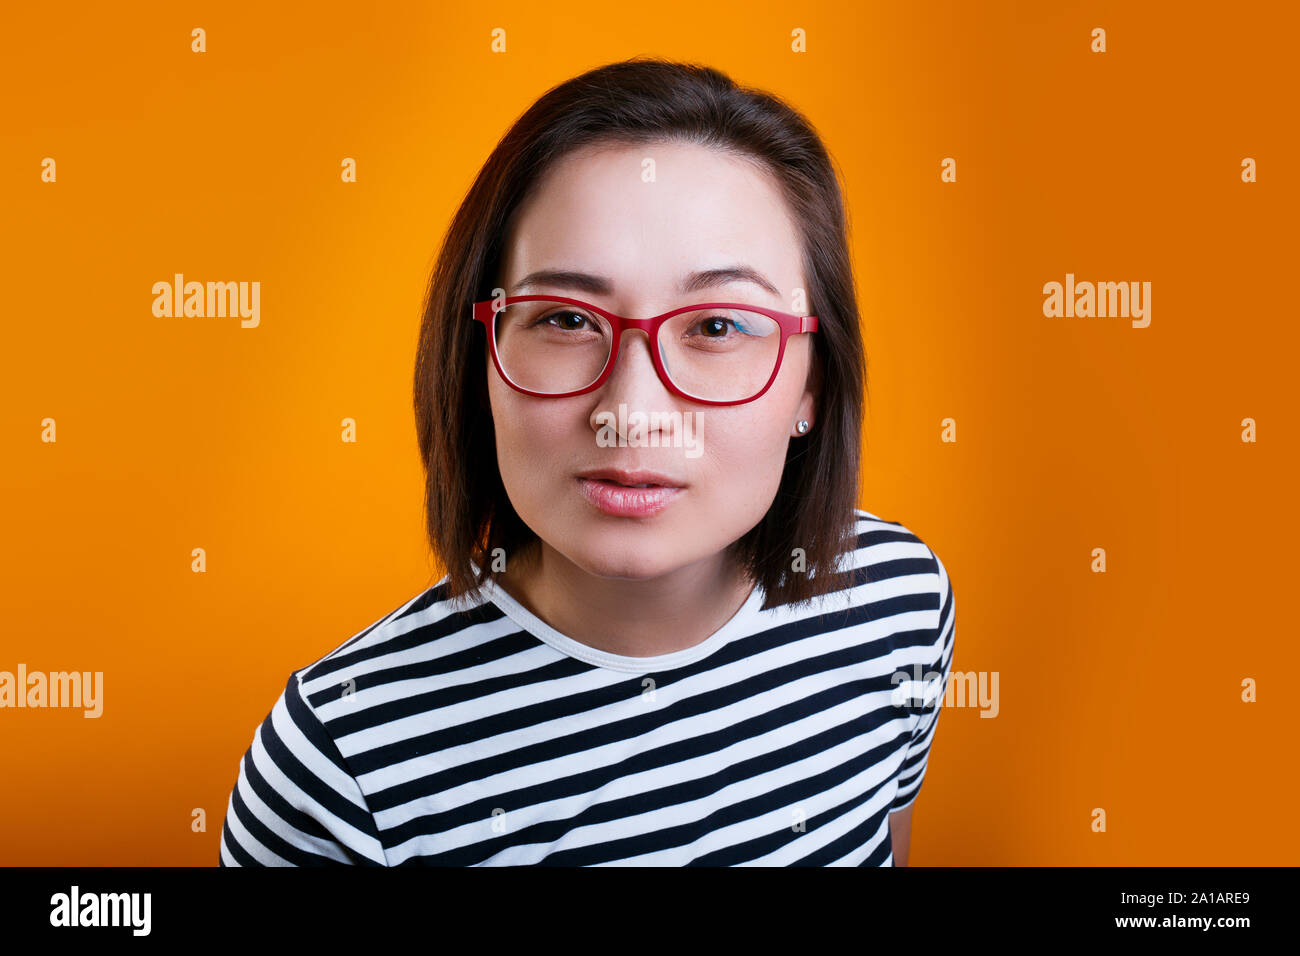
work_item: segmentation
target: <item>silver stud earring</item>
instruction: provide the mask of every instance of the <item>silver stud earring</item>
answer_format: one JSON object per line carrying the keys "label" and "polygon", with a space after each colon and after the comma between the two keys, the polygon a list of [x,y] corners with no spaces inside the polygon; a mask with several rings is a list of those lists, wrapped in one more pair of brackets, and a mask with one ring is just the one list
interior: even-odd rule
{"label": "silver stud earring", "polygon": [[797,424],[797,430],[801,435],[807,432],[810,426],[808,421],[804,420],[800,420]]}

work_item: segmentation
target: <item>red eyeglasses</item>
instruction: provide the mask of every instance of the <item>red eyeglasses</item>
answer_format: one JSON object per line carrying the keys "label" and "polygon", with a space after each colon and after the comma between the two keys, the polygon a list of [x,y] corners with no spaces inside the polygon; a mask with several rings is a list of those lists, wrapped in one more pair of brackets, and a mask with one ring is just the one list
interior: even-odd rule
{"label": "red eyeglasses", "polygon": [[519,392],[538,397],[571,397],[598,389],[612,374],[624,330],[642,329],[657,347],[651,350],[652,361],[661,381],[671,393],[694,402],[712,405],[740,405],[760,398],[776,380],[789,336],[817,331],[817,317],[790,314],[752,305],[733,303],[692,304],[646,319],[626,318],[574,298],[531,295],[474,302],[472,318],[486,326],[493,364],[504,381]]}

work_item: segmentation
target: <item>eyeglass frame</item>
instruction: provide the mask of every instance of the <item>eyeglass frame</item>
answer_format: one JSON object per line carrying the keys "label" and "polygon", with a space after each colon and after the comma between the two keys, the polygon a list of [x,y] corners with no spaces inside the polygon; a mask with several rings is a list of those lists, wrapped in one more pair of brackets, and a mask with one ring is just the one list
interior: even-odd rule
{"label": "eyeglass frame", "polygon": [[[659,347],[651,348],[651,359],[661,382],[672,394],[695,403],[716,406],[728,406],[746,404],[759,399],[770,388],[780,371],[787,341],[793,335],[816,332],[819,323],[816,316],[802,316],[748,304],[711,302],[688,305],[645,319],[628,318],[574,298],[549,295],[525,295],[499,299],[495,298],[473,303],[472,318],[485,326],[491,356],[498,373],[507,384],[520,393],[543,398],[565,398],[589,393],[601,387],[611,375],[617,359],[623,333],[629,329],[638,329],[646,332],[649,341],[657,346],[658,331],[667,320],[682,313],[706,309],[737,309],[761,314],[778,323],[781,335],[774,369],[765,385],[753,397],[732,401],[707,400],[688,394],[672,382],[662,362]],[[495,320],[497,313],[509,305],[527,301],[548,301],[577,306],[601,316],[610,323],[612,334],[611,352],[599,376],[590,384],[580,389],[559,393],[539,392],[525,388],[512,380],[503,367],[496,347]]]}

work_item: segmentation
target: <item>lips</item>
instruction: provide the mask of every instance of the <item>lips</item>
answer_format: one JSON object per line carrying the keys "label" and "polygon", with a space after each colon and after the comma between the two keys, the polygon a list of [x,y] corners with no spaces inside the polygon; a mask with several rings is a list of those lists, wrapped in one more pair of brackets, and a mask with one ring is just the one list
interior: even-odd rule
{"label": "lips", "polygon": [[660,473],[644,470],[596,469],[578,473],[578,478],[608,483],[613,486],[620,486],[626,488],[652,488],[675,489],[683,487],[683,483],[669,476]]}
{"label": "lips", "polygon": [[658,514],[670,505],[684,491],[679,487],[652,486],[641,488],[624,486],[608,480],[581,478],[577,480],[581,495],[598,511],[606,515],[619,518],[648,518]]}
{"label": "lips", "polygon": [[684,486],[674,478],[656,472],[613,469],[598,469],[577,475],[577,483],[582,496],[598,511],[606,515],[623,518],[649,518],[663,511],[683,492]]}

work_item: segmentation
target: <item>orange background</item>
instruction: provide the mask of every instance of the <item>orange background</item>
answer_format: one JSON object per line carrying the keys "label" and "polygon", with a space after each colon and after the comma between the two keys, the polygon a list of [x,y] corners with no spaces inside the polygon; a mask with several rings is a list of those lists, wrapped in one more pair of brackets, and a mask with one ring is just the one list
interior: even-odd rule
{"label": "orange background", "polygon": [[[292,670],[315,660],[440,577],[421,535],[421,480],[409,397],[422,290],[449,217],[500,134],[544,90],[592,66],[642,53],[706,63],[787,98],[817,126],[844,176],[871,378],[861,507],[910,527],[938,552],[952,576],[958,607],[955,671],[998,671],[1000,715],[945,707],[913,824],[912,864],[1281,864],[1298,862],[1294,616],[1283,608],[1295,563],[1296,253],[1295,4],[810,3],[304,4],[288,10],[257,3],[6,4],[0,36],[3,322],[3,626],[0,669],[104,671],[104,716],[59,709],[1,711],[0,863],[26,865],[216,865],[221,826],[241,756]],[[178,272],[195,279],[261,281],[261,327],[241,329],[238,319],[154,318],[151,285]],[[1152,325],[1134,330],[1127,319],[1045,318],[1042,285],[1076,280],[1152,282]],[[490,30],[507,28],[507,53],[490,52]],[[340,161],[357,159],[358,183],[340,182]],[[190,52],[192,27],[207,29],[207,53]],[[1090,52],[1090,30],[1106,28],[1108,52]],[[1240,181],[1244,156],[1258,160],[1258,183]],[[1242,418],[1258,421],[1258,443],[1240,441]],[[40,441],[42,418],[56,418],[58,443]],[[957,159],[957,183],[940,182],[940,161]],[[943,418],[957,419],[957,443],[939,441]],[[45,156],[57,159],[57,184],[40,182]],[[1092,548],[1106,548],[1108,572],[1090,571]],[[1258,703],[1240,701],[1244,677],[1258,681]],[[344,417],[357,420],[357,444],[339,440]],[[193,547],[207,549],[208,572],[191,572]],[[807,53],[789,51],[793,28],[807,30]],[[1107,810],[1107,832],[1090,829],[1094,807]],[[206,832],[191,832],[192,809],[206,810]]]}

